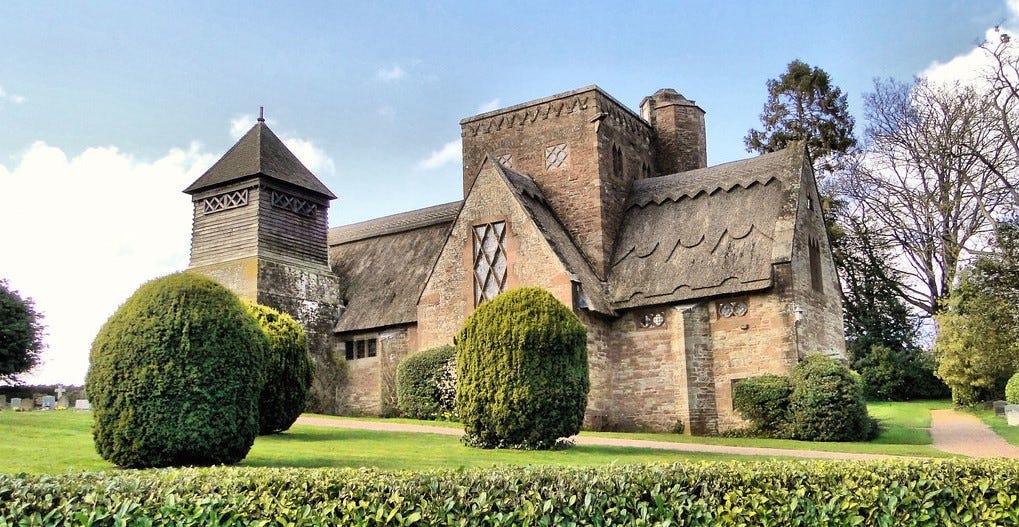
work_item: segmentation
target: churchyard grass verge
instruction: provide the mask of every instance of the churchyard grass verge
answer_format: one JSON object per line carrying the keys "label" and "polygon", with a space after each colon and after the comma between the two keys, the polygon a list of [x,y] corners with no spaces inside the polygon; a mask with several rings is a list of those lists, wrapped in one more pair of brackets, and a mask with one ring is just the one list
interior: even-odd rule
{"label": "churchyard grass verge", "polygon": [[[578,446],[565,450],[541,452],[510,450],[478,450],[461,445],[457,436],[432,434],[398,433],[305,426],[295,426],[287,433],[259,437],[241,466],[256,467],[370,467],[388,470],[407,470],[452,469],[501,465],[577,465],[581,466],[686,461],[740,459],[747,460],[756,458],[710,454],[688,453],[632,448]],[[0,423],[5,445],[0,451],[0,473],[58,474],[68,471],[115,470],[114,466],[101,459],[95,451],[90,433],[91,415],[86,412],[64,411],[17,413],[3,410],[0,414]]]}
{"label": "churchyard grass verge", "polygon": [[1003,438],[1009,443],[1013,445],[1019,446],[1019,426],[1012,426],[1008,425],[1005,416],[996,416],[992,408],[973,407],[966,410],[976,416],[986,423],[996,433]]}
{"label": "churchyard grass verge", "polygon": [[[501,465],[551,464],[556,465],[588,465],[720,459],[752,459],[724,456],[603,447],[576,446],[568,450],[547,452],[481,451],[461,446],[456,436],[380,432],[297,426],[291,431],[274,437],[259,437],[243,464],[249,466],[338,467],[367,467],[415,470]],[[19,413],[0,411],[0,430],[4,431],[5,447],[0,450],[0,472],[15,473],[57,474],[66,471],[107,470],[113,468],[96,454],[89,431],[91,416],[88,412],[64,411]],[[882,422],[881,436],[869,443],[828,443],[776,440],[685,436],[672,434],[633,434],[586,432],[581,435],[707,444],[939,457],[949,457],[929,446],[930,409],[951,407],[948,401],[916,401],[901,403],[871,403],[868,411]],[[396,419],[358,418],[367,421],[381,421],[458,428],[458,423]],[[1007,427],[1002,419],[999,434],[1017,433],[1019,427]],[[1019,436],[1013,439],[1019,445]]]}

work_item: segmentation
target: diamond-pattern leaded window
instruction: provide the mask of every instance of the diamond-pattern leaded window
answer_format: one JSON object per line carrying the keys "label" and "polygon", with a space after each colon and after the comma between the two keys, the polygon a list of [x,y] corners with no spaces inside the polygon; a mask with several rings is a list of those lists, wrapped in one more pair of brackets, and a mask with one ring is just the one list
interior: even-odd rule
{"label": "diamond-pattern leaded window", "polygon": [[488,224],[475,226],[473,230],[474,264],[474,287],[475,305],[479,305],[482,301],[490,300],[503,291],[505,286],[507,266],[505,244],[505,222],[497,222]]}

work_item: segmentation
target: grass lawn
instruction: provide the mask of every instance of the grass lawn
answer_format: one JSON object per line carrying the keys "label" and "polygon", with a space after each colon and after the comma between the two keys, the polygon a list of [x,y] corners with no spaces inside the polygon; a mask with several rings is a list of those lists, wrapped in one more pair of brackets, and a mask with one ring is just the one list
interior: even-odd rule
{"label": "grass lawn", "polygon": [[[242,466],[351,467],[416,470],[504,465],[594,465],[713,460],[758,460],[764,458],[701,453],[688,453],[647,449],[595,446],[578,446],[562,451],[479,450],[461,445],[457,437],[445,435],[383,432],[307,426],[296,426],[286,433],[257,439]],[[0,473],[58,473],[68,470],[106,470],[115,468],[96,455],[90,434],[91,416],[88,412],[62,411],[25,413],[1,411],[0,428],[3,432],[4,448],[0,449]],[[882,421],[882,433],[875,441],[867,443],[822,443],[782,440],[703,437],[650,433],[632,434],[584,432],[585,435],[706,444],[941,457],[948,456],[929,447],[930,409],[950,407],[948,401],[921,401],[905,403],[874,403],[869,406],[871,414]],[[390,421],[438,426],[459,427],[458,423],[448,423],[400,419]]]}
{"label": "grass lawn", "polygon": [[[773,439],[702,437],[664,433],[581,432],[581,436],[612,437],[682,443],[826,451],[911,456],[942,457],[953,457],[953,455],[936,450],[929,446],[932,442],[929,430],[931,421],[930,410],[952,408],[951,402],[946,401],[874,402],[868,404],[868,412],[882,424],[879,436],[871,442],[817,442]],[[395,422],[431,426],[460,428],[460,424],[441,421],[430,421],[407,419],[391,419],[372,417],[360,417],[353,419],[371,421]],[[331,416],[315,416],[328,418]]]}
{"label": "grass lawn", "polygon": [[[736,459],[755,460],[763,458],[614,447],[576,446],[567,450],[546,452],[505,450],[482,450],[461,446],[457,437],[431,434],[395,433],[302,426],[296,426],[284,434],[258,438],[242,466],[341,467],[372,467],[395,470],[455,469],[462,467],[487,467],[497,465],[593,465]],[[0,423],[5,445],[0,451],[0,473],[59,473],[68,470],[108,470],[116,468],[100,458],[95,451],[90,434],[91,416],[88,412],[63,411],[43,412],[19,412],[1,411]]]}

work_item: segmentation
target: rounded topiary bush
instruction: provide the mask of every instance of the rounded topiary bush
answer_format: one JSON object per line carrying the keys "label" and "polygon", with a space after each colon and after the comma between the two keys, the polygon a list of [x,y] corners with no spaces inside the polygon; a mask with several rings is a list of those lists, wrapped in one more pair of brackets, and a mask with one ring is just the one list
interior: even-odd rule
{"label": "rounded topiary bush", "polygon": [[824,355],[808,355],[794,369],[791,376],[792,388],[789,398],[792,436],[797,439],[817,441],[854,441],[872,439],[877,433],[876,422],[868,415],[862,392],[861,384],[856,374],[840,363]]}
{"label": "rounded topiary bush", "polygon": [[589,382],[586,342],[586,328],[572,312],[549,293],[539,288],[521,288],[506,292],[480,305],[465,323],[456,340],[457,382],[456,407],[465,428],[464,442],[481,447],[552,448],[562,438],[574,435],[580,431],[586,405]]}
{"label": "rounded topiary bush", "polygon": [[1019,371],[1008,380],[1005,389],[1005,398],[1008,404],[1019,404]]}
{"label": "rounded topiary bush", "polygon": [[765,375],[745,379],[737,383],[733,390],[733,405],[741,417],[751,422],[752,433],[756,435],[782,437],[788,433],[789,415],[789,398],[792,391],[792,383],[788,376]]}
{"label": "rounded topiary bush", "polygon": [[85,387],[93,408],[93,434],[97,451],[105,459],[123,467],[233,464],[246,456],[258,432],[258,399],[264,383],[265,339],[255,322],[234,294],[210,279],[192,273],[179,273],[150,281],[139,288],[106,322],[93,342]]}
{"label": "rounded topiary bush", "polygon": [[450,413],[455,409],[444,403],[441,385],[449,363],[454,360],[454,347],[447,345],[422,351],[406,357],[397,367],[396,380],[397,406],[403,416],[416,419],[434,419],[446,413]]}
{"label": "rounded topiary bush", "polygon": [[258,323],[267,341],[268,346],[265,367],[265,383],[260,395],[259,406],[259,434],[265,435],[278,433],[289,429],[303,411],[307,402],[313,374],[313,368],[304,331],[301,325],[289,315],[263,305],[248,301],[244,305]]}

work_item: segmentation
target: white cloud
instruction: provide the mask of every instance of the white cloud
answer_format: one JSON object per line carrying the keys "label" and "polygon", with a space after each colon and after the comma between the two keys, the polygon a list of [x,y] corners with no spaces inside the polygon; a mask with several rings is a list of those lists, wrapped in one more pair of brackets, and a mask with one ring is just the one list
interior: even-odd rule
{"label": "white cloud", "polygon": [[20,95],[9,93],[5,90],[3,86],[0,86],[0,105],[4,102],[10,102],[14,104],[21,104],[25,102],[26,98]]}
{"label": "white cloud", "polygon": [[[981,84],[981,74],[991,65],[987,52],[975,46],[967,52],[959,55],[943,63],[936,61],[930,65],[919,75],[937,83],[950,83],[958,81],[964,84]],[[1001,40],[1002,34],[1008,34],[1012,39],[1012,46],[1019,44],[1019,0],[1006,0],[1005,3],[1009,13],[1009,20],[1000,27],[989,28],[985,31],[984,40],[993,49]]]}
{"label": "white cloud", "polygon": [[387,68],[383,67],[378,69],[376,72],[376,77],[382,81],[391,82],[402,79],[406,75],[406,71],[398,65],[395,64],[391,67]]}
{"label": "white cloud", "polygon": [[[281,133],[274,130],[274,132],[305,166],[318,177],[329,177],[335,173],[335,163],[325,152],[311,141],[285,132]],[[231,119],[229,134],[235,140],[240,139],[256,122],[256,118],[250,114],[243,114]],[[275,121],[267,119],[267,125],[272,129],[275,125]]]}
{"label": "white cloud", "polygon": [[291,152],[314,174],[320,178],[326,178],[335,174],[335,164],[331,157],[326,154],[322,149],[315,145],[312,141],[285,135],[280,135],[280,138]]}
{"label": "white cloud", "polygon": [[484,113],[496,110],[501,107],[501,102],[499,98],[496,98],[480,106],[477,111],[479,113]]}
{"label": "white cloud", "polygon": [[431,152],[428,157],[418,162],[416,166],[419,170],[433,170],[453,162],[459,161],[462,156],[462,141],[458,139],[445,144],[438,150]]}
{"label": "white cloud", "polygon": [[256,120],[254,116],[250,114],[243,114],[231,119],[229,133],[231,138],[238,141],[255,124]]}
{"label": "white cloud", "polygon": [[74,156],[42,141],[36,141],[8,168],[0,164],[0,183],[5,189],[5,206],[0,208],[0,224],[6,225],[0,257],[0,271],[21,294],[33,298],[47,328],[47,349],[43,354],[43,364],[25,378],[33,382],[81,383],[86,373],[90,343],[107,318],[143,281],[187,267],[190,238],[191,202],[181,191],[215,161],[215,156],[202,151],[196,142],[185,149],[174,148],[156,161],[141,161],[113,147],[94,147]]}

